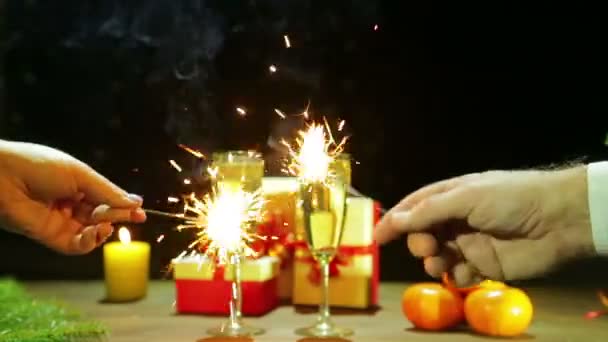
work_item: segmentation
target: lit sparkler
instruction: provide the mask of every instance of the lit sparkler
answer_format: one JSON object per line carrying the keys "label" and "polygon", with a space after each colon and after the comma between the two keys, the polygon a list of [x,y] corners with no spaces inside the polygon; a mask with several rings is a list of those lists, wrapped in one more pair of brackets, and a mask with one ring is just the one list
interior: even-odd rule
{"label": "lit sparkler", "polygon": [[230,256],[237,254],[245,257],[256,256],[256,252],[249,246],[252,242],[259,239],[267,239],[268,237],[258,235],[252,230],[256,228],[253,223],[261,221],[263,214],[264,201],[261,192],[250,193],[243,190],[226,190],[219,188],[206,195],[201,199],[193,193],[184,198],[185,204],[184,208],[183,223],[177,226],[177,230],[190,229],[198,229],[196,239],[189,245],[188,250],[197,247],[203,250],[206,256],[217,260],[221,264],[229,262]]}
{"label": "lit sparkler", "polygon": [[347,138],[343,138],[340,142],[336,142],[332,134],[326,121],[325,124],[317,124],[313,123],[309,125],[307,131],[300,131],[294,148],[283,139],[282,144],[288,148],[290,161],[285,170],[289,174],[294,175],[312,182],[325,182],[327,178],[332,176],[330,169],[330,165],[343,150]]}

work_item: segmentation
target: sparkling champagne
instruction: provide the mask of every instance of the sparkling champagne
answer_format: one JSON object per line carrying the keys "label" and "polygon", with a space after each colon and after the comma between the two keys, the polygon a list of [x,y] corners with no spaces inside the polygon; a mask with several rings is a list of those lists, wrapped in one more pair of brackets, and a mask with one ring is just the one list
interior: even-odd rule
{"label": "sparkling champagne", "polygon": [[216,179],[218,187],[224,187],[230,190],[237,190],[241,188],[245,191],[250,192],[254,192],[260,189],[262,185],[262,181],[264,174],[264,161],[258,153],[249,151],[228,151],[230,152],[218,153],[213,155],[212,169],[216,172]]}
{"label": "sparkling champagne", "polygon": [[341,179],[337,179],[328,184],[317,182],[300,184],[300,204],[305,238],[308,243],[311,253],[314,258],[325,261],[330,260],[334,257],[341,240],[344,224],[346,197],[346,188],[344,183]]}

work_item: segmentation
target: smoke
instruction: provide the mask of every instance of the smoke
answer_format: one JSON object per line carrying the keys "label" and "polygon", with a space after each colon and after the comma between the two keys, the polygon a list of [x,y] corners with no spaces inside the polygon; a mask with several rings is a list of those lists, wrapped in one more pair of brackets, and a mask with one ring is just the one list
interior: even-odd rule
{"label": "smoke", "polygon": [[[353,39],[358,33],[369,30],[377,20],[377,9],[374,1],[364,0],[256,0],[67,0],[59,2],[39,2],[30,0],[26,6],[36,7],[36,14],[29,29],[24,22],[24,30],[32,34],[46,37],[68,50],[110,50],[134,66],[121,77],[128,80],[143,78],[145,86],[166,85],[164,130],[176,141],[208,152],[236,139],[231,131],[240,130],[233,109],[238,98],[245,98],[262,113],[270,113],[280,98],[282,108],[299,106],[312,98],[313,105],[323,105],[328,70],[335,67],[333,60],[337,54],[348,56],[353,51]],[[256,120],[266,122],[258,124],[269,126],[274,114],[259,114]],[[289,33],[294,47],[287,49],[284,45],[282,36]],[[271,77],[266,70],[270,64],[277,64],[279,71]],[[269,133],[270,127],[251,130],[256,134]],[[258,136],[249,140],[265,141]],[[237,133],[237,139],[246,139]]]}

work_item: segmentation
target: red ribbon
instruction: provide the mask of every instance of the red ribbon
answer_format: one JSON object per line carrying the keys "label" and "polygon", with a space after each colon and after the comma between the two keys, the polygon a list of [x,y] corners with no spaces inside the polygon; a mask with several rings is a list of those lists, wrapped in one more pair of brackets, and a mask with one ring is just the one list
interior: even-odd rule
{"label": "red ribbon", "polygon": [[[346,266],[350,264],[354,256],[363,255],[375,255],[377,248],[373,243],[372,245],[362,246],[339,246],[338,253],[330,263],[329,268],[330,277],[336,277],[340,276],[340,266]],[[297,258],[297,260],[302,262],[312,264],[307,278],[315,285],[319,285],[321,281],[322,272],[319,264],[311,255],[308,255]],[[303,241],[299,241],[294,244],[296,248],[307,249],[307,244]]]}
{"label": "red ribbon", "polygon": [[226,280],[225,279],[225,266],[223,265],[215,265],[214,267],[213,276],[213,280],[218,281]]}
{"label": "red ribbon", "polygon": [[268,238],[256,240],[251,247],[257,254],[263,256],[267,255],[279,257],[280,261],[280,265],[282,269],[289,265],[293,255],[294,249],[293,245],[294,241],[293,227],[289,227],[286,223],[287,222],[281,214],[275,213],[268,214],[264,223],[257,226],[257,234]]}

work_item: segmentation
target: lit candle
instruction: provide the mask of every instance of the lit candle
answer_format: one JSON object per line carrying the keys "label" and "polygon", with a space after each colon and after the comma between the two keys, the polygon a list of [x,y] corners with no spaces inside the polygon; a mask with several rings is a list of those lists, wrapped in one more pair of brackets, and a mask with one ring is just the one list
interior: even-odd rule
{"label": "lit candle", "polygon": [[103,249],[104,259],[104,269],[106,289],[106,300],[114,302],[121,302],[137,300],[146,296],[149,275],[150,259],[150,246],[148,243],[139,241],[131,241],[129,230],[123,226],[118,233],[120,241],[110,242],[105,244]]}

